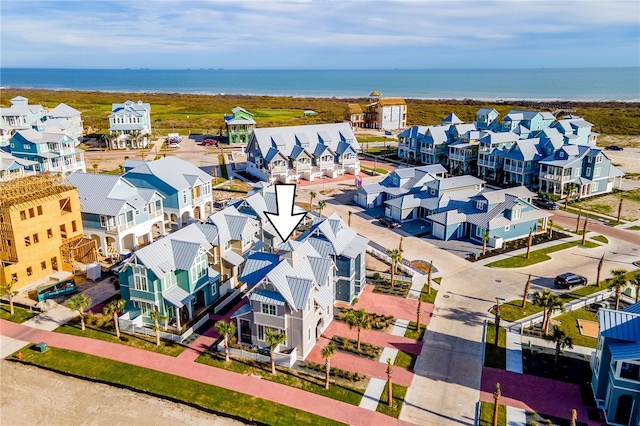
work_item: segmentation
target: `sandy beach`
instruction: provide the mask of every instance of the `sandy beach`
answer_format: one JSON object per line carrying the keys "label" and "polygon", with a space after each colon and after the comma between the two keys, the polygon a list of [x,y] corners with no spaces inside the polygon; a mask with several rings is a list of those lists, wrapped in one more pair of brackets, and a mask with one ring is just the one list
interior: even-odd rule
{"label": "sandy beach", "polygon": [[73,378],[45,370],[8,361],[1,359],[0,364],[0,425],[27,425],[40,424],[53,426],[78,424],[99,426],[116,425],[142,425],[167,426],[181,424],[223,426],[238,426],[245,423],[207,413],[188,406],[123,389]]}

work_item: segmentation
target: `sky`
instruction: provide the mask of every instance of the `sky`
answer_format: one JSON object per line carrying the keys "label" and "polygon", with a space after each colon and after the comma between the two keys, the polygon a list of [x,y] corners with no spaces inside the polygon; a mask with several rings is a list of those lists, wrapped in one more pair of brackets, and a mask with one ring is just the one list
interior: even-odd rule
{"label": "sky", "polygon": [[108,68],[194,69],[203,68],[247,69],[448,69],[613,67],[640,66],[640,1],[555,0],[395,1],[335,0],[275,1],[169,1],[147,0],[110,1],[103,0],[59,1],[1,0],[0,5],[0,66],[12,68]]}

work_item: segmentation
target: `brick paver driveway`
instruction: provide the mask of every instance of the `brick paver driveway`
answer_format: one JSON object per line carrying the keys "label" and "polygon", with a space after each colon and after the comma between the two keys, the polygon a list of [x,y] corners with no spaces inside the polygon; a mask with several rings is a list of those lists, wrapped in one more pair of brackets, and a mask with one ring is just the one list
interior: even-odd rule
{"label": "brick paver driveway", "polygon": [[[336,304],[337,306],[348,307],[352,307],[356,309],[364,308],[368,312],[386,315],[391,315],[398,319],[402,319],[410,321],[416,321],[418,301],[404,298],[377,293],[373,293],[374,285],[366,285],[365,289],[355,305],[351,306],[345,303],[340,302]],[[426,303],[422,303],[422,307],[421,324],[428,324],[433,310],[433,305]]]}

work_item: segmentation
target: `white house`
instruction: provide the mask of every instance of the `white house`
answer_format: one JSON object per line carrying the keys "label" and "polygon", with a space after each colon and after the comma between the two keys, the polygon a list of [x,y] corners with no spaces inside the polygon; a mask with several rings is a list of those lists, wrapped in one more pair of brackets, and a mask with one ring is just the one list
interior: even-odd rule
{"label": "white house", "polygon": [[111,149],[123,149],[128,146],[132,148],[146,148],[151,132],[150,104],[139,101],[135,103],[129,100],[124,103],[116,103],[112,104],[112,113],[109,117],[110,126],[108,131],[113,135],[118,135],[111,142]]}

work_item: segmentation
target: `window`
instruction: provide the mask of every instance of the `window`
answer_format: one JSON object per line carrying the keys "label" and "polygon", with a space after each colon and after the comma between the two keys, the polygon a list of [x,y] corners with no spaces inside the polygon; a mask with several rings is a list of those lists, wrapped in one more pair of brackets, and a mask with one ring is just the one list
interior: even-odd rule
{"label": "window", "polygon": [[476,236],[481,238],[485,236],[484,235],[486,230],[484,228],[477,226],[476,229]]}
{"label": "window", "polygon": [[29,217],[31,218],[35,217],[35,212],[33,208],[29,208]]}
{"label": "window", "polygon": [[257,327],[257,334],[258,340],[264,341],[264,327],[265,326],[259,325]]}
{"label": "window", "polygon": [[635,381],[640,381],[640,364],[629,362],[622,362],[620,372],[620,378]]}
{"label": "window", "polygon": [[310,311],[311,309],[311,301],[310,297],[307,301],[307,310]]}
{"label": "window", "polygon": [[511,218],[513,220],[515,220],[520,219],[521,215],[521,210],[520,206],[516,206],[512,209]]}
{"label": "window", "polygon": [[231,241],[227,241],[225,244],[225,250],[228,250],[231,246]]}
{"label": "window", "polygon": [[243,248],[251,244],[253,238],[251,234],[249,234],[249,235],[243,238]]}
{"label": "window", "polygon": [[51,266],[52,270],[57,271],[58,271],[57,257],[55,256],[51,258]]}
{"label": "window", "polygon": [[276,316],[276,306],[274,305],[262,303],[261,306],[261,312],[264,314],[275,316]]}
{"label": "window", "polygon": [[26,214],[27,213],[23,210],[24,211],[20,211],[20,216],[21,220],[25,220],[27,219]]}
{"label": "window", "polygon": [[211,289],[211,293],[213,297],[217,296],[218,292],[217,286],[216,284],[212,284]]}
{"label": "window", "polygon": [[183,203],[187,203],[187,197],[186,190],[183,194]]}
{"label": "window", "polygon": [[12,273],[11,276],[11,281],[16,282],[18,281],[17,274],[18,273]]}
{"label": "window", "polygon": [[31,144],[23,144],[23,148],[25,149],[29,149],[31,148],[30,145]]}
{"label": "window", "polygon": [[596,156],[596,158],[595,162],[597,163],[601,163],[603,160],[603,156],[604,155],[600,154]]}
{"label": "window", "polygon": [[41,269],[44,270],[47,268],[46,261],[41,261]]}
{"label": "window", "polygon": [[599,187],[599,182],[593,182],[591,185],[591,191],[592,193],[598,191]]}
{"label": "window", "polygon": [[589,177],[591,176],[591,168],[589,167],[587,167],[586,172],[586,176]]}
{"label": "window", "polygon": [[49,229],[47,229],[47,235],[48,239],[53,238],[53,233],[51,228]]}
{"label": "window", "polygon": [[436,188],[431,187],[430,189],[430,193],[431,195],[435,195],[436,193]]}
{"label": "window", "polygon": [[77,225],[75,220],[71,222],[72,226],[72,232],[77,232]]}
{"label": "window", "polygon": [[135,214],[137,217],[140,213],[139,209],[135,209]]}
{"label": "window", "polygon": [[509,231],[510,229],[510,225],[506,225],[504,228],[504,231]]}
{"label": "window", "polygon": [[24,240],[25,242],[25,246],[29,246],[31,245],[31,241],[29,236],[26,236]]}
{"label": "window", "polygon": [[104,228],[108,227],[107,226],[106,216],[102,215],[100,215],[100,226]]}
{"label": "window", "polygon": [[62,237],[64,239],[68,238],[67,237],[66,229],[66,225],[62,224],[64,225],[60,225],[61,238]]}
{"label": "window", "polygon": [[42,215],[43,213],[43,211],[42,206],[37,206],[37,213],[38,215]]}
{"label": "window", "polygon": [[147,302],[134,301],[134,306],[140,309],[142,313],[143,316],[150,316],[151,312],[152,312],[156,309],[155,305]]}
{"label": "window", "polygon": [[581,173],[581,167],[576,167],[574,171],[574,177],[579,177]]}
{"label": "window", "polygon": [[137,265],[133,265],[132,267],[134,274],[134,286],[136,290],[148,291],[148,286],[146,270],[144,266]]}
{"label": "window", "polygon": [[63,214],[72,212],[70,200],[70,198],[66,198],[59,200],[59,203],[61,211]]}
{"label": "window", "polygon": [[311,331],[311,327],[309,327],[308,330],[308,340],[310,343],[311,339],[311,335],[312,337]]}
{"label": "window", "polygon": [[33,234],[33,242],[34,244],[39,242],[39,237],[37,233],[35,234]]}
{"label": "window", "polygon": [[601,173],[601,169],[600,167],[596,167],[595,166],[594,171],[593,177],[596,178],[594,177],[599,177]]}
{"label": "window", "polygon": [[479,210],[484,210],[484,206],[485,202],[482,200],[478,200],[476,203],[476,208]]}
{"label": "window", "polygon": [[27,276],[31,276],[33,272],[31,267],[30,267],[26,268],[26,270]]}

